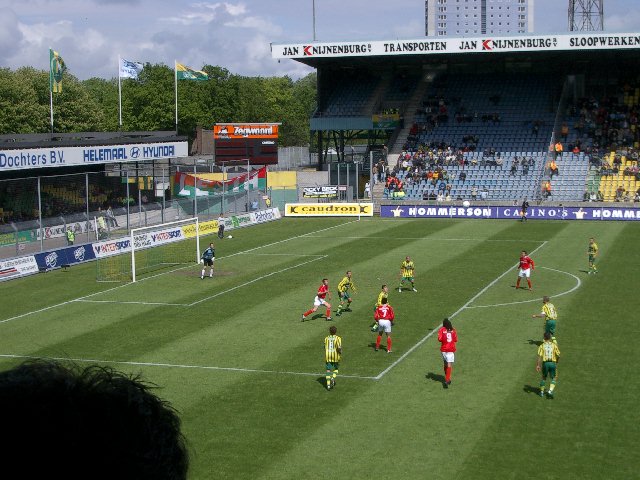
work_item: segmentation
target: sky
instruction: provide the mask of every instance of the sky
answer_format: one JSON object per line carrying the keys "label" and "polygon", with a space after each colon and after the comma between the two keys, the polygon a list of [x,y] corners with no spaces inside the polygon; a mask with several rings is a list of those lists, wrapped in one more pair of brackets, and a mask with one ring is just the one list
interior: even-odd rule
{"label": "sky", "polygon": [[[313,40],[314,0],[233,0],[225,1],[149,0],[0,0],[0,68],[30,66],[44,70],[48,68],[48,48],[53,47],[63,57],[70,72],[81,80],[96,77],[110,79],[118,76],[117,59],[119,55],[128,60],[173,65],[174,60],[198,70],[205,64],[222,66],[235,74],[251,76],[288,76],[299,78],[311,72],[310,68],[289,59],[279,62],[271,58],[270,43],[305,43]],[[317,41],[382,40],[418,38],[424,37],[424,0],[315,0],[315,37]],[[640,32],[640,7],[637,0],[604,0],[605,32]],[[535,0],[535,34],[563,33],[567,31],[568,0]]]}

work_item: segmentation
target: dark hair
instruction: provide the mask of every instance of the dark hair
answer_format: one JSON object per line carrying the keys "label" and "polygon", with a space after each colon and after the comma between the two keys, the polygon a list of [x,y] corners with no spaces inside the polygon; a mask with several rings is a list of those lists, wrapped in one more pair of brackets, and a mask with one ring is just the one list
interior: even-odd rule
{"label": "dark hair", "polygon": [[543,336],[544,340],[550,340],[552,338],[552,334],[549,332],[545,332]]}
{"label": "dark hair", "polygon": [[388,303],[388,299],[385,297],[384,296],[381,300],[381,304],[386,304]]}
{"label": "dark hair", "polygon": [[180,430],[181,423],[176,411],[168,403],[154,395],[150,390],[156,386],[142,383],[140,376],[121,373],[109,367],[94,365],[82,368],[75,364],[63,365],[59,362],[47,360],[32,360],[0,373],[0,410],[3,414],[0,447],[4,458],[3,467],[11,471],[20,471],[23,478],[61,477],[67,479],[155,479],[177,480],[186,478],[189,460],[184,438]]}
{"label": "dark hair", "polygon": [[331,335],[335,335],[337,332],[337,328],[336,326],[333,326],[329,327],[329,332]]}
{"label": "dark hair", "polygon": [[449,318],[445,318],[442,323],[443,327],[444,327],[449,331],[453,330],[453,327],[451,321],[450,322]]}

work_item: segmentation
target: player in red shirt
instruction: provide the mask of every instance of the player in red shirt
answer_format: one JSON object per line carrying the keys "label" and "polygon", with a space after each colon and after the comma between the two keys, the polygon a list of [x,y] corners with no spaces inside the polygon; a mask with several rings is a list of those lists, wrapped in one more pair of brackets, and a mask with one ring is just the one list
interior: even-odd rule
{"label": "player in red shirt", "polygon": [[317,294],[314,300],[314,307],[302,314],[302,321],[304,321],[307,316],[317,311],[317,310],[320,305],[324,305],[326,308],[326,320],[331,321],[331,305],[325,300],[330,297],[328,279],[324,278],[321,285],[318,289]]}
{"label": "player in red shirt", "polygon": [[381,298],[381,304],[377,306],[374,314],[374,318],[377,324],[378,335],[376,340],[375,351],[379,350],[380,345],[382,338],[382,332],[386,333],[387,341],[387,353],[391,353],[392,349],[391,328],[394,322],[395,316],[393,309],[387,302],[387,298]]}
{"label": "player in red shirt", "polygon": [[535,269],[535,265],[533,260],[528,256],[526,251],[522,250],[519,261],[519,272],[518,277],[515,288],[518,289],[520,288],[520,282],[521,278],[526,278],[529,290],[532,290],[532,284],[530,278],[531,271]]}
{"label": "player in red shirt", "polygon": [[458,340],[456,331],[453,327],[449,319],[445,318],[441,327],[438,332],[438,340],[441,344],[440,349],[444,364],[445,381],[444,385],[447,389],[451,383],[451,372],[456,350],[456,343]]}

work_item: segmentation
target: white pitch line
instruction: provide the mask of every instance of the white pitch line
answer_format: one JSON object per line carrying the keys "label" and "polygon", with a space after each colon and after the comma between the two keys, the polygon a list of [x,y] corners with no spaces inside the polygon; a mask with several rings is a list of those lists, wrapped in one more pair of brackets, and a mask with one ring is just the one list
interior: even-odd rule
{"label": "white pitch line", "polygon": [[[571,293],[581,287],[581,279],[575,275],[564,271],[542,266],[541,268],[554,271],[568,275],[572,277],[577,281],[576,285],[572,288],[564,292],[557,294],[553,294],[549,297],[557,298]],[[542,301],[542,297],[533,299],[514,302],[504,303],[489,305],[482,305],[468,306],[467,309],[482,308],[486,308],[506,306],[520,304],[536,302]]]}
{"label": "white pitch line", "polygon": [[219,296],[230,292],[243,287],[254,283],[263,279],[276,275],[301,266],[326,258],[329,255],[324,255],[301,263],[261,276],[249,281],[239,285],[233,287],[218,293],[191,303],[186,306],[191,307],[203,302],[210,300]]}
{"label": "white pitch line", "polygon": [[[381,236],[334,236],[310,235],[308,236],[312,238],[335,239],[372,239],[376,240],[380,239],[389,240],[413,240],[436,241],[477,241],[481,240],[484,242],[509,242],[511,243],[516,242],[521,243],[524,241],[520,239],[489,239],[467,238],[453,238],[431,237],[403,237]],[[527,240],[526,242],[540,243],[543,241],[535,240]]]}
{"label": "white pitch line", "polygon": [[150,306],[188,306],[188,304],[176,303],[151,302],[135,301],[128,301],[106,300],[95,300],[82,299],[78,300],[75,300],[75,302],[84,303],[97,303],[122,304],[130,304]]}
{"label": "white pitch line", "polygon": [[[104,290],[53,305],[11,317],[0,321],[0,324],[2,324],[32,315],[74,303],[98,295],[106,293],[131,285],[131,281],[123,284]],[[242,254],[281,243],[293,240],[317,233],[353,223],[357,220],[353,220],[329,227],[274,242],[232,254],[221,258],[228,258],[233,256]],[[139,282],[145,281],[159,276],[164,275],[188,268],[193,268],[194,265],[189,265],[143,278]]]}
{"label": "white pitch line", "polygon": [[[410,354],[419,347],[438,331],[442,324],[440,324],[426,335],[414,345],[395,361],[374,378],[378,381],[392,369],[402,361]],[[465,309],[479,297],[514,269],[519,264],[515,264],[500,275],[487,285],[475,295],[456,311],[447,317],[452,319]],[[548,243],[545,241],[533,250],[530,254],[531,255]]]}
{"label": "white pitch line", "polygon": [[[287,375],[308,376],[325,376],[325,372],[314,373],[310,372],[281,371],[277,370],[257,369],[230,367],[226,367],[199,365],[178,364],[149,362],[121,361],[111,360],[57,357],[43,357],[27,355],[0,354],[0,358],[25,359],[40,359],[47,360],[66,361],[82,363],[98,363],[137,366],[173,368],[224,371],[252,373],[266,373]],[[340,378],[349,378],[369,380],[373,380],[375,377],[344,374],[340,374]]]}
{"label": "white pitch line", "polygon": [[246,255],[267,256],[282,256],[303,257],[320,257],[323,255],[319,254],[306,254],[284,253],[249,253]]}

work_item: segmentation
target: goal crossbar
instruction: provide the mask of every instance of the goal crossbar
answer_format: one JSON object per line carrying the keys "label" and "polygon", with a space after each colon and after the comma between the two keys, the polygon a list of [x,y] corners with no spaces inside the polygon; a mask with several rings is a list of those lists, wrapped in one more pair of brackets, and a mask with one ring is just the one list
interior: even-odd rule
{"label": "goal crossbar", "polygon": [[152,226],[143,227],[132,229],[130,233],[131,257],[131,270],[132,282],[136,282],[136,256],[140,251],[161,247],[185,240],[190,239],[195,239],[196,247],[195,257],[194,261],[198,262],[200,258],[200,241],[199,222],[197,217],[184,219]]}

